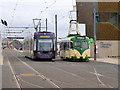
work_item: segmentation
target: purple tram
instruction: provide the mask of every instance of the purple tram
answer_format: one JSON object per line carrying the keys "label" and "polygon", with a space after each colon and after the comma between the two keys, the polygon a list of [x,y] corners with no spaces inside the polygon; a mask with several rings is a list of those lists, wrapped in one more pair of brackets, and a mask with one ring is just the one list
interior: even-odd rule
{"label": "purple tram", "polygon": [[51,60],[55,58],[55,34],[51,32],[35,32],[33,36],[31,35],[26,35],[28,36],[24,38],[23,53],[25,56],[26,57],[28,57],[34,59],[49,59]]}

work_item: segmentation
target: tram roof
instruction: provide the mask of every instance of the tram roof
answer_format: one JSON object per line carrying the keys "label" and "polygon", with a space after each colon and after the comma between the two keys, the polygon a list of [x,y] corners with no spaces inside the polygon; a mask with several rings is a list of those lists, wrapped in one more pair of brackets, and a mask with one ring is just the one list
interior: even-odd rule
{"label": "tram roof", "polygon": [[48,32],[45,31],[41,32],[35,32],[34,35],[41,35],[45,34],[50,35],[54,35],[54,33],[52,32]]}
{"label": "tram roof", "polygon": [[76,39],[76,37],[85,37],[86,40],[90,39],[86,36],[76,35],[68,35],[67,37],[61,38],[60,42],[71,42],[71,39]]}
{"label": "tram roof", "polygon": [[65,37],[60,40],[60,42],[70,42],[72,38],[76,37],[74,36],[70,37]]}

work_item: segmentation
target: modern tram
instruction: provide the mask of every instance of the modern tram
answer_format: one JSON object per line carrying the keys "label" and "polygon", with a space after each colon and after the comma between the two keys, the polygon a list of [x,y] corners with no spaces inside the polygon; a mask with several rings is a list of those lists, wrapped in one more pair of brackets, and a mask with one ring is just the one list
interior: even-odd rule
{"label": "modern tram", "polygon": [[55,34],[51,32],[35,32],[33,36],[32,35],[28,35],[28,36],[24,38],[23,52],[26,58],[27,57],[34,59],[50,59],[50,60],[55,58]]}

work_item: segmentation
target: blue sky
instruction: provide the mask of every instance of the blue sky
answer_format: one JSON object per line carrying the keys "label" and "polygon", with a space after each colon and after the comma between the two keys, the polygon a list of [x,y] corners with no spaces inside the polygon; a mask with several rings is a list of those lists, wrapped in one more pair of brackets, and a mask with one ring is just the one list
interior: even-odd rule
{"label": "blue sky", "polygon": [[[29,26],[33,26],[32,18],[41,18],[43,23],[42,24],[43,28],[45,26],[45,22],[44,22],[47,17],[48,19],[48,30],[52,32],[54,32],[54,18],[56,13],[58,16],[58,37],[65,37],[67,35],[69,28],[69,22],[70,20],[69,15],[69,11],[73,10],[73,6],[75,3],[75,1],[73,0],[0,0],[0,8],[1,12],[0,18],[6,20],[8,22],[8,26],[13,27],[11,26],[20,27]],[[2,24],[2,33],[6,32],[5,31],[5,29]],[[30,30],[27,32],[31,32],[35,30]],[[84,34],[84,31],[82,30],[81,33]],[[26,32],[22,34],[25,35]],[[83,29],[82,27],[80,28]],[[18,28],[17,30],[19,30]]]}

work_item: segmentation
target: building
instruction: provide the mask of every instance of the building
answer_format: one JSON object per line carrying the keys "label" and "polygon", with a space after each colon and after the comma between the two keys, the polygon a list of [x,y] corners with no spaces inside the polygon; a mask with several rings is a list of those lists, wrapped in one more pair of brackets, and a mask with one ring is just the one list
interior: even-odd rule
{"label": "building", "polygon": [[[83,23],[86,24],[86,35],[91,38],[94,38],[94,15],[93,11],[94,9],[94,5],[95,3],[96,13],[96,32],[97,38],[96,36],[97,40],[97,57],[111,57],[116,56],[116,57],[120,56],[119,54],[118,56],[118,48],[119,50],[118,46],[120,42],[119,39],[120,41],[120,35],[119,37],[120,33],[120,2],[95,2],[97,3],[91,2],[76,2],[77,10],[77,19],[79,23]],[[92,43],[91,48],[91,54],[92,58],[94,55],[93,56],[94,51],[94,47],[92,46],[94,46]]]}
{"label": "building", "polygon": [[14,40],[12,41],[8,41],[8,46],[10,49],[14,49],[14,48],[18,50],[18,49],[22,49],[23,47],[23,42],[18,40]]}
{"label": "building", "polygon": [[23,47],[23,40],[15,39],[6,38],[2,40],[3,42],[2,43],[2,47],[4,48],[6,48],[15,49],[13,48],[18,49],[22,49]]}

